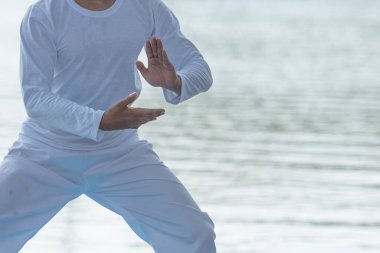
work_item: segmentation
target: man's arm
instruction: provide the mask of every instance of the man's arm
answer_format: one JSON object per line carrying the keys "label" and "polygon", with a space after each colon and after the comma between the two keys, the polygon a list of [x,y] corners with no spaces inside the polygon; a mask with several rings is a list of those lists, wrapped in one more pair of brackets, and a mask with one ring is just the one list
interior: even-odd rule
{"label": "man's arm", "polygon": [[[154,31],[152,31],[153,38],[145,44],[145,48],[148,58],[148,69],[141,62],[137,62],[137,67],[143,76],[152,86],[162,86],[166,101],[173,104],[177,104],[186,100],[198,94],[198,93],[207,91],[211,86],[213,81],[211,71],[208,65],[199,51],[192,42],[185,37],[180,30],[180,26],[178,20],[168,7],[160,0],[152,0],[152,10],[154,17]],[[166,78],[164,83],[157,82],[158,78],[153,79],[149,72],[157,72],[155,69],[156,62],[161,62],[162,68],[165,72],[171,71],[171,78]]]}
{"label": "man's arm", "polygon": [[137,128],[141,125],[155,119],[164,113],[163,109],[132,108],[127,106],[137,98],[137,94],[133,94],[113,105],[106,111],[98,110],[82,105],[61,97],[51,91],[51,85],[54,75],[54,69],[57,59],[57,52],[54,41],[53,32],[53,26],[44,11],[38,6],[32,5],[26,13],[21,23],[20,30],[21,43],[20,48],[20,77],[23,99],[27,114],[30,118],[35,120],[48,129],[58,129],[73,134],[97,141],[102,140],[103,134],[99,129],[104,130],[113,130],[131,128]]}
{"label": "man's arm", "polygon": [[104,111],[92,109],[61,97],[51,91],[51,85],[54,75],[54,69],[57,59],[57,52],[54,41],[53,34],[53,26],[41,7],[32,4],[27,11],[21,23],[20,30],[20,37],[21,41],[20,50],[20,77],[23,99],[27,114],[30,118],[35,120],[48,129],[58,129],[87,138],[98,141],[102,138],[98,130]]}

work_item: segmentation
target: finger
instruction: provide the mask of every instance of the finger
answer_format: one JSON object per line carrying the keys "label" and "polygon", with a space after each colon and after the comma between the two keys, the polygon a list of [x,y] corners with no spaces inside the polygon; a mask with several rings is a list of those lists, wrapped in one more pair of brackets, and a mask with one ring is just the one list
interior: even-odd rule
{"label": "finger", "polygon": [[163,109],[157,109],[139,108],[133,108],[133,113],[138,117],[158,117],[165,114],[165,110]]}
{"label": "finger", "polygon": [[163,109],[150,109],[150,112],[147,113],[149,113],[149,117],[157,117],[161,116],[165,114],[165,110]]}
{"label": "finger", "polygon": [[151,121],[153,121],[157,119],[158,118],[154,118],[148,117],[150,118],[141,118],[139,122],[140,125],[147,123]]}
{"label": "finger", "polygon": [[137,69],[141,72],[142,75],[144,76],[149,73],[148,69],[146,68],[144,64],[140,61],[136,61],[136,65]]}
{"label": "finger", "polygon": [[163,50],[163,64],[167,66],[172,66],[172,64],[169,59],[166,51],[167,50]]}
{"label": "finger", "polygon": [[141,113],[144,117],[158,117],[165,114],[165,110],[163,109],[145,109],[145,111]]}
{"label": "finger", "polygon": [[150,40],[146,40],[145,47],[145,49],[148,59],[155,57],[153,55],[153,51]]}
{"label": "finger", "polygon": [[157,41],[157,50],[158,58],[160,63],[163,63],[163,45],[161,39],[158,38]]}
{"label": "finger", "polygon": [[158,57],[157,48],[157,40],[155,36],[153,36],[151,42],[152,49],[153,53],[153,55],[156,59]]}
{"label": "finger", "polygon": [[127,107],[129,105],[134,101],[135,101],[138,96],[139,95],[135,92],[134,92],[130,94],[125,98],[121,100],[117,103],[118,106],[123,109]]}

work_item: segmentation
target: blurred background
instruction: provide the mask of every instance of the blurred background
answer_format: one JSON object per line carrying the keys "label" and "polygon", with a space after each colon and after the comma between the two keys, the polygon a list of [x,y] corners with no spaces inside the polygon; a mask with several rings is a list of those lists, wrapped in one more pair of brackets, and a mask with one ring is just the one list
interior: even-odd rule
{"label": "blurred background", "polygon": [[[155,150],[186,186],[200,206],[215,221],[218,253],[299,253],[304,252],[345,253],[380,252],[380,1],[373,0],[165,0],[180,21],[183,33],[195,43],[211,66],[215,83],[211,90],[177,106],[165,104],[161,90],[144,85],[143,92],[138,104],[147,107],[165,107],[167,112],[164,117],[139,129],[141,136],[153,143]],[[121,218],[85,197],[80,197],[69,204],[26,245],[21,253],[67,253],[106,252],[153,253],[149,246],[135,235]],[[19,43],[19,27],[22,17],[33,0],[2,1],[0,20],[0,156],[4,156],[17,137],[20,126],[25,117],[18,77]]]}

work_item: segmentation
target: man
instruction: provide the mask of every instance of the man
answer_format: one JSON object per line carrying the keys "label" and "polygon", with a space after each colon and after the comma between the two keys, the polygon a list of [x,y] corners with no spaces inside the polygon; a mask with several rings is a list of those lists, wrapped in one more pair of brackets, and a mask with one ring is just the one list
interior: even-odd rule
{"label": "man", "polygon": [[[164,114],[164,109],[135,108],[130,105],[138,96],[141,86],[137,68],[150,85],[162,88],[166,101],[173,104],[182,102],[201,92],[207,91],[212,83],[211,71],[199,51],[180,31],[178,20],[161,0],[40,0],[30,6],[23,19],[20,30],[21,42],[20,75],[23,99],[28,116],[17,139],[0,165],[0,253],[17,253],[26,242],[68,202],[84,193],[99,203],[122,216],[132,229],[158,253],[216,253],[214,225],[207,213],[202,211],[179,180],[164,164],[154,152],[151,144],[138,138],[137,128]],[[148,67],[136,60],[144,44],[148,59]]]}

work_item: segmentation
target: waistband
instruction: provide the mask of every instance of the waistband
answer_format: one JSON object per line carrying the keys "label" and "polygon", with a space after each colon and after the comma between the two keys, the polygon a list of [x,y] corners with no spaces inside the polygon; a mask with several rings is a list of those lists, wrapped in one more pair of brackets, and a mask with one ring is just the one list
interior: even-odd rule
{"label": "waistband", "polygon": [[62,150],[77,152],[83,152],[101,150],[108,149],[112,149],[119,146],[139,141],[137,129],[129,129],[113,131],[106,131],[102,140],[103,141],[98,142],[88,139],[77,136],[59,136],[49,131],[50,130],[32,128],[25,124],[23,124],[22,128],[19,134],[18,139],[19,142],[41,147],[59,150],[64,151]]}

